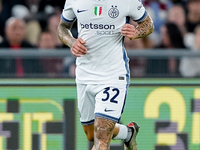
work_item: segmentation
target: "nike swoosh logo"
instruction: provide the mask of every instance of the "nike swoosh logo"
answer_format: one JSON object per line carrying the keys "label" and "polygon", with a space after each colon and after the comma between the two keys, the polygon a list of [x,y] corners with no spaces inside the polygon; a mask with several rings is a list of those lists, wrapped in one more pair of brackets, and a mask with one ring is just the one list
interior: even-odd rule
{"label": "nike swoosh logo", "polygon": [[88,10],[79,10],[78,8],[77,13],[79,13],[84,12]]}
{"label": "nike swoosh logo", "polygon": [[104,111],[107,112],[114,111],[116,110],[107,110],[107,109],[106,107]]}

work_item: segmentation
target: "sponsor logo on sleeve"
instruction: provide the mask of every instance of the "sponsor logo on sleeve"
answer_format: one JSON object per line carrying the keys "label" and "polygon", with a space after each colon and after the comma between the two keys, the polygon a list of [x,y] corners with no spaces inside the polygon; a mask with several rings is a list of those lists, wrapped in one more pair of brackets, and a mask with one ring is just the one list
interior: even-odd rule
{"label": "sponsor logo on sleeve", "polygon": [[138,10],[140,10],[143,6],[142,2],[140,5],[140,6],[137,7]]}

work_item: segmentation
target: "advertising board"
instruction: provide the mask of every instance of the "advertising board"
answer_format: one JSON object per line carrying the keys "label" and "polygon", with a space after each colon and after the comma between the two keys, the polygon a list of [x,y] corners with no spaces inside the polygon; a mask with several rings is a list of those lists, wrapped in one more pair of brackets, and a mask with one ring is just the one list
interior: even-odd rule
{"label": "advertising board", "polygon": [[[82,128],[77,111],[76,102],[76,88],[74,82],[70,80],[60,79],[46,80],[30,79],[22,80],[18,80],[0,81],[0,150],[14,149],[19,150],[70,150],[74,149],[79,150],[89,150],[92,144],[88,142]],[[140,131],[137,137],[138,148],[142,150],[200,150],[200,80],[196,79],[185,80],[175,79],[136,79],[131,82],[129,89],[124,112],[121,119],[121,123],[127,124],[131,121],[135,121],[141,126]],[[112,141],[111,146],[111,150],[123,149],[123,145],[122,141]]]}

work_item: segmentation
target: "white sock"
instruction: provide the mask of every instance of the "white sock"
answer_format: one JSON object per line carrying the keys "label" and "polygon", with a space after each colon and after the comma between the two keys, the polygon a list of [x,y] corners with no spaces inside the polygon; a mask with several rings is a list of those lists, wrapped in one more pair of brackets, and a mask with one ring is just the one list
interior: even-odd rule
{"label": "white sock", "polygon": [[128,131],[126,139],[123,141],[128,142],[130,140],[134,131],[130,128],[128,128]]}
{"label": "white sock", "polygon": [[115,137],[112,139],[119,140],[125,140],[127,138],[128,132],[128,127],[127,126],[116,123],[116,126],[120,127],[119,128],[119,132],[116,137]]}

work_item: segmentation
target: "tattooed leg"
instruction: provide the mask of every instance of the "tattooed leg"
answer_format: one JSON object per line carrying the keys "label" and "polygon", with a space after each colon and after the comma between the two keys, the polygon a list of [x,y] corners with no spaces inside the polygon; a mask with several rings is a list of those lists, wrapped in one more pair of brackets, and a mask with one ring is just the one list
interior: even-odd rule
{"label": "tattooed leg", "polygon": [[115,126],[115,122],[114,122],[110,120],[105,119],[98,117],[95,119],[94,128],[94,150],[110,150],[110,142],[113,136],[113,131]]}

